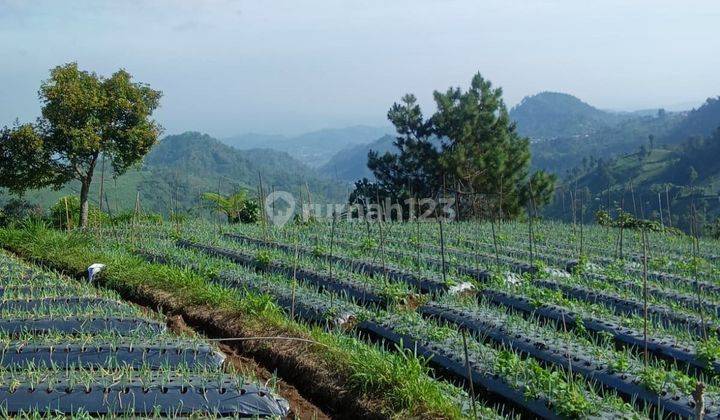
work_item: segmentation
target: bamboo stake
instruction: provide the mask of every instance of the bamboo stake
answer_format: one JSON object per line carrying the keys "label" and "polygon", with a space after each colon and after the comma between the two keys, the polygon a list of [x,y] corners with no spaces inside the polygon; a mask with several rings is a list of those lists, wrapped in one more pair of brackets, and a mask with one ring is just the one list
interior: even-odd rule
{"label": "bamboo stake", "polygon": [[672,227],[671,209],[670,204],[668,186],[666,183],[665,187],[666,201],[667,206],[668,226]]}
{"label": "bamboo stake", "polygon": [[68,205],[67,200],[67,196],[64,197],[64,202],[66,217],[66,230],[68,234],[70,231],[70,218]]}
{"label": "bamboo stake", "polygon": [[705,384],[701,381],[696,382],[696,387],[692,395],[695,402],[695,420],[703,420],[705,413],[705,403],[704,398]]}
{"label": "bamboo stake", "polygon": [[469,355],[466,336],[466,332],[463,328],[461,331],[462,333],[464,352],[468,383],[470,390],[471,401],[473,413],[474,418],[477,419],[476,399],[473,380],[472,379],[472,374],[469,361]]}
{"label": "bamboo stake", "polygon": [[295,305],[296,297],[297,275],[297,270],[299,255],[299,235],[296,229],[295,248],[294,252],[293,269],[293,278],[291,296],[291,319],[294,320],[295,318]]}
{"label": "bamboo stake", "polygon": [[442,275],[443,283],[446,283],[446,269],[447,269],[445,257],[444,234],[443,228],[442,217],[438,217],[440,236],[441,258],[442,264]]}
{"label": "bamboo stake", "polygon": [[647,273],[648,269],[647,256],[648,243],[647,236],[645,229],[641,230],[643,249],[643,330],[644,352],[644,365],[646,370],[648,366],[648,289],[647,280],[648,276]]}

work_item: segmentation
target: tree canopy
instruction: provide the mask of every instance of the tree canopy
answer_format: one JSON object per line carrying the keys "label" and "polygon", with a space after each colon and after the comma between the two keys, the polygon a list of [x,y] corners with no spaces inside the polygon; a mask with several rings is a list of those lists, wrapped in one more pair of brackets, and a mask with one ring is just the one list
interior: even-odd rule
{"label": "tree canopy", "polygon": [[444,93],[435,91],[434,98],[437,109],[433,115],[426,119],[414,95],[406,95],[388,111],[388,116],[398,134],[394,143],[398,151],[382,154],[372,152],[368,153],[368,165],[377,180],[374,184],[366,180],[358,181],[353,198],[357,198],[368,192],[385,192],[395,202],[402,202],[408,197],[435,198],[448,194],[460,198],[461,212],[467,215],[469,211],[478,216],[513,218],[519,215],[526,204],[541,205],[548,201],[554,187],[554,177],[541,171],[531,175],[529,171],[530,156],[528,139],[519,135],[502,99],[502,90],[476,74],[473,78],[469,89],[451,88]]}
{"label": "tree canopy", "polygon": [[5,127],[0,134],[0,187],[4,187],[15,193],[22,193],[27,190],[45,187],[59,188],[72,179],[81,181],[80,202],[80,220],[83,227],[87,226],[88,214],[88,193],[96,166],[100,158],[109,160],[115,176],[121,175],[130,167],[140,161],[156,142],[162,128],[150,117],[159,104],[161,93],[142,83],[134,82],[130,74],[124,70],[117,71],[108,79],[91,72],[80,70],[75,62],[53,68],[50,72],[50,78],[42,83],[38,95],[43,104],[42,115],[35,123],[17,124],[11,128]]}

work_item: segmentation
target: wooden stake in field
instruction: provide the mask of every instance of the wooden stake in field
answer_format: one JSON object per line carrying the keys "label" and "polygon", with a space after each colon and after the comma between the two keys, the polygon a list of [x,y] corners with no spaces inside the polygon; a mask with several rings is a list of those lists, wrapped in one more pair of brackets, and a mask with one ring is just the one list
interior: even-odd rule
{"label": "wooden stake in field", "polygon": [[672,227],[671,209],[670,205],[669,194],[668,186],[666,183],[665,187],[665,191],[666,199],[667,210],[668,226]]}
{"label": "wooden stake in field", "polygon": [[329,268],[329,272],[330,282],[333,278],[333,261],[332,263],[333,257],[333,250],[335,233],[336,217],[335,209],[333,209],[332,213],[331,230],[331,234],[329,252],[329,257],[328,261],[330,266]]}
{"label": "wooden stake in field", "polygon": [[379,192],[376,191],[376,198],[378,205],[379,212],[378,219],[378,226],[380,238],[380,242],[379,246],[381,258],[382,265],[382,269],[386,279],[387,277],[387,270],[385,261],[384,242],[383,224],[384,206],[380,204]]}
{"label": "wooden stake in field", "polygon": [[692,392],[693,399],[695,402],[695,420],[703,420],[705,413],[705,408],[704,393],[706,385],[701,381],[697,381],[695,389],[693,393]]}
{"label": "wooden stake in field", "polygon": [[414,200],[413,210],[416,227],[416,242],[415,246],[416,250],[416,268],[420,268],[421,236],[420,223],[420,219],[417,213],[421,209],[417,208],[416,210],[415,206],[419,206],[416,196]]}
{"label": "wooden stake in field", "polygon": [[580,198],[580,230],[579,228],[580,234],[580,256],[582,256],[584,252],[584,234],[583,230],[584,222],[584,200],[582,196]]}
{"label": "wooden stake in field", "polygon": [[291,319],[294,320],[295,318],[295,305],[296,297],[297,275],[297,270],[299,255],[299,233],[296,227],[295,232],[295,246],[293,264],[293,278],[291,294]]}
{"label": "wooden stake in field", "polygon": [[441,258],[442,266],[442,277],[443,283],[446,283],[446,271],[447,267],[445,257],[445,244],[442,217],[438,217],[437,219],[439,223],[440,239]]}
{"label": "wooden stake in field", "polygon": [[259,205],[261,209],[261,213],[262,217],[261,218],[263,230],[264,240],[267,241],[268,239],[267,226],[268,222],[267,217],[267,213],[264,205],[265,197],[263,188],[262,177],[259,171],[258,173],[259,181]]}
{"label": "wooden stake in field", "polygon": [[661,226],[663,229],[664,231],[665,225],[663,218],[663,213],[662,209],[661,196],[660,192],[658,192],[658,209],[660,218]]}
{"label": "wooden stake in field", "polygon": [[67,196],[64,197],[64,202],[66,218],[66,230],[68,234],[70,231],[70,217],[68,204],[67,200]]}
{"label": "wooden stake in field", "polygon": [[648,258],[647,254],[648,246],[648,242],[646,230],[643,228],[641,231],[641,237],[643,248],[643,330],[644,352],[644,363],[646,370],[648,366],[648,287],[647,283],[648,271],[648,264],[647,262]]}
{"label": "wooden stake in field", "polygon": [[470,391],[471,401],[473,413],[473,418],[477,419],[476,399],[473,380],[472,379],[472,372],[470,367],[468,347],[467,344],[466,332],[464,328],[461,331],[462,335],[464,352],[465,362],[467,374],[467,378]]}
{"label": "wooden stake in field", "polygon": [[702,329],[703,339],[707,341],[707,333],[703,308],[702,291],[702,286],[698,276],[698,266],[700,262],[699,257],[699,236],[698,231],[696,210],[694,198],[694,189],[693,191],[693,199],[691,203],[691,221],[693,248],[693,260],[692,265],[693,275],[696,286],[696,293],[698,310],[703,328]]}
{"label": "wooden stake in field", "polygon": [[[497,266],[500,267],[499,251],[495,225],[496,221],[495,218],[496,216],[494,211],[492,212],[491,221],[491,227],[493,243],[494,246],[495,258]],[[476,260],[477,262],[477,257]]]}
{"label": "wooden stake in field", "polygon": [[535,210],[534,199],[533,191],[531,183],[528,183],[529,192],[530,198],[530,203],[528,203],[528,214],[529,218],[528,229],[529,247],[530,253],[530,266],[534,265],[535,260],[534,255],[534,239],[533,222]]}

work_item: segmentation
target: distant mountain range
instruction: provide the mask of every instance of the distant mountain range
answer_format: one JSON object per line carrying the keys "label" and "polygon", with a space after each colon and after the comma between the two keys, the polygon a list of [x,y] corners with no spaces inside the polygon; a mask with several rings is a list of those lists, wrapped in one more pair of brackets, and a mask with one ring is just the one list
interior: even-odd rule
{"label": "distant mountain range", "polygon": [[359,125],[350,127],[334,129],[325,129],[291,137],[250,133],[228,138],[222,139],[223,143],[242,150],[257,148],[270,149],[287,152],[300,161],[312,167],[318,167],[327,163],[335,154],[348,147],[370,143],[386,134],[394,131],[388,127],[375,127]]}
{"label": "distant mountain range", "polygon": [[[700,108],[683,112],[667,112],[658,109],[655,113],[642,112],[630,113],[615,113],[598,110],[569,95],[560,95],[552,93],[543,93],[526,99],[512,111],[511,115],[516,118],[518,130],[531,138],[532,163],[535,167],[545,169],[562,175],[591,157],[608,158],[636,151],[642,144],[648,144],[651,136],[656,145],[677,145],[692,136],[709,135],[720,123],[720,105],[717,99],[708,99]],[[551,132],[540,126],[541,120],[540,115],[545,116],[547,126],[556,130],[557,135],[544,137],[540,135]],[[557,115],[556,111],[539,111],[540,104],[558,107],[566,112]],[[544,100],[546,96],[552,100]]]}
{"label": "distant mountain range", "polygon": [[386,152],[393,152],[395,149],[394,143],[395,137],[390,135],[386,135],[368,144],[356,145],[342,150],[337,153],[325,164],[320,167],[319,171],[327,176],[337,180],[349,183],[365,177],[369,179],[373,179],[372,173],[367,166],[367,158],[369,150],[373,150],[383,154]]}
{"label": "distant mountain range", "polygon": [[[167,214],[172,210],[201,212],[203,204],[200,200],[200,194],[209,191],[233,192],[239,188],[247,188],[255,195],[261,178],[267,193],[273,189],[289,191],[298,198],[301,190],[305,193],[307,185],[315,202],[343,202],[347,192],[346,186],[323,175],[284,152],[266,149],[236,150],[205,134],[194,132],[187,132],[182,134],[167,136],[158,143],[145,158],[143,165],[114,180],[108,172],[105,177],[105,189],[112,212],[132,209],[138,192],[143,210]],[[46,208],[56,202],[60,196],[79,193],[78,183],[70,183],[58,192],[47,189],[27,192],[25,198]],[[92,185],[91,202],[98,203],[100,173],[99,167]],[[0,204],[9,197],[0,193]]]}

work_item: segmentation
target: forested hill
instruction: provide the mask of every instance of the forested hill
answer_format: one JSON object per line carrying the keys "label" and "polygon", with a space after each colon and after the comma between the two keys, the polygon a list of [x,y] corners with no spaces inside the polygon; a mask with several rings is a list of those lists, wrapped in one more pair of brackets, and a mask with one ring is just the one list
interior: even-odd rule
{"label": "forested hill", "polygon": [[386,135],[369,144],[356,145],[340,151],[331,158],[329,162],[320,167],[319,170],[327,176],[345,182],[352,182],[364,178],[373,179],[372,173],[367,166],[367,159],[369,151],[373,150],[383,154],[389,151],[396,151],[394,144],[395,137],[390,135]]}
{"label": "forested hill", "polygon": [[569,94],[554,92],[542,92],[535,95],[526,97],[517,105],[511,109],[510,116],[517,124],[519,133],[534,140],[543,140],[567,137],[582,137],[599,130],[615,125],[624,120],[631,118],[629,114],[612,113],[600,110]]}
{"label": "forested hill", "polygon": [[[582,164],[583,160],[602,157],[608,158],[634,152],[643,144],[648,144],[651,136],[656,145],[677,145],[692,136],[710,135],[720,118],[720,99],[714,98],[709,99],[699,108],[683,112],[667,112],[662,109],[620,113],[615,113],[598,110],[576,99],[568,99],[568,95],[543,93],[526,99],[513,109],[512,115],[515,116],[519,131],[531,136],[532,163],[534,167],[545,169],[560,175]],[[555,132],[555,136],[540,137],[537,133],[548,133]],[[570,116],[558,115],[566,111]],[[559,108],[552,108],[560,103]]]}
{"label": "forested hill", "polygon": [[613,125],[605,127],[581,136],[571,136],[531,142],[532,162],[534,167],[544,169],[562,176],[569,170],[581,164],[585,159],[603,157],[607,158],[635,151],[643,144],[647,144],[651,135],[657,143],[664,142],[668,134],[685,116],[680,113],[671,113],[659,112],[653,115],[630,118]]}
{"label": "forested hill", "polygon": [[[143,209],[167,214],[172,208],[199,213],[201,204],[199,197],[203,192],[220,190],[225,194],[242,187],[257,191],[260,176],[266,189],[289,190],[297,195],[306,182],[316,202],[343,202],[347,193],[346,187],[322,175],[296,160],[286,153],[267,149],[239,150],[232,148],[205,134],[194,132],[187,132],[182,134],[169,136],[161,140],[146,157],[142,166],[113,181],[108,171],[106,178],[106,192],[111,210],[132,209],[139,190]],[[48,207],[63,195],[76,194],[79,189],[78,185],[71,183],[59,191],[42,190],[28,192],[25,197],[30,201]],[[98,168],[93,184],[94,189],[91,193],[91,201],[98,203],[100,168]],[[4,198],[0,192],[0,204]]]}
{"label": "forested hill", "polygon": [[691,111],[673,129],[669,131],[663,140],[664,143],[675,144],[680,143],[694,136],[706,136],[714,131],[720,124],[720,96],[713,98],[708,98],[704,104],[698,108]]}
{"label": "forested hill", "polygon": [[590,159],[586,164],[574,169],[559,187],[557,200],[546,210],[549,215],[567,219],[571,218],[570,192],[576,192],[583,200],[587,217],[591,217],[599,208],[615,210],[620,207],[632,213],[659,221],[661,210],[666,224],[687,229],[691,218],[690,204],[694,199],[697,209],[697,219],[702,225],[713,221],[720,216],[720,142],[720,119],[718,117],[715,132],[708,135],[695,135],[678,145],[663,143],[659,145],[642,145],[636,152],[610,159]]}
{"label": "forested hill", "polygon": [[293,157],[312,167],[318,167],[326,163],[337,153],[344,149],[354,146],[368,144],[393,130],[386,127],[376,127],[359,125],[344,128],[326,129],[315,131],[292,137],[251,133],[233,137],[222,139],[224,143],[239,149],[265,148],[292,153]]}

